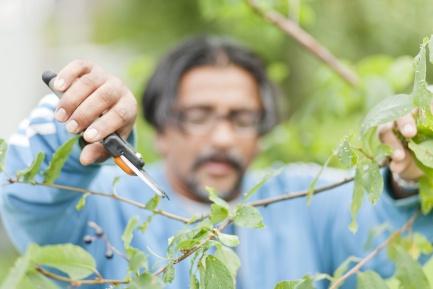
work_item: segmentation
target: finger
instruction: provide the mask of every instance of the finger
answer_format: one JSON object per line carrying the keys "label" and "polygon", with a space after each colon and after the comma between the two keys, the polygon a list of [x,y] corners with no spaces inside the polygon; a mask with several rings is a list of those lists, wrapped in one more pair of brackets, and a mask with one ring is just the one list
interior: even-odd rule
{"label": "finger", "polygon": [[398,161],[403,161],[406,156],[406,153],[404,148],[401,142],[393,132],[389,125],[388,126],[382,127],[380,131],[379,132],[379,137],[383,143],[387,144],[388,145],[393,149],[392,160],[395,161],[400,162]]}
{"label": "finger", "polygon": [[54,88],[61,92],[65,91],[76,79],[85,74],[90,72],[93,68],[93,64],[88,61],[82,60],[74,60],[64,67],[58,74],[54,83]]}
{"label": "finger", "polygon": [[66,121],[82,102],[99,87],[106,81],[106,75],[98,71],[93,70],[93,71],[80,77],[80,78],[75,80],[71,86],[65,92],[59,102],[56,109],[55,116],[58,121]]}
{"label": "finger", "polygon": [[105,111],[115,105],[121,96],[122,93],[121,88],[109,82],[106,82],[88,97],[84,99],[82,103],[74,110],[68,121],[66,125],[67,130],[72,133],[77,133],[85,129],[94,121]]}
{"label": "finger", "polygon": [[[135,120],[136,114],[136,99],[132,96],[130,97],[126,97],[115,105],[105,114],[99,118],[94,121],[86,130],[83,135],[84,139],[89,142],[93,142],[101,140],[110,134],[117,131],[121,130],[125,128],[131,128]],[[121,133],[125,133],[124,129]]]}
{"label": "finger", "polygon": [[415,120],[411,113],[400,118],[396,121],[398,130],[400,131],[403,136],[407,138],[411,138],[415,136],[417,132]]}
{"label": "finger", "polygon": [[83,165],[89,165],[96,162],[100,162],[108,158],[109,156],[108,152],[106,151],[101,143],[93,143],[85,146],[82,150],[80,157],[80,163]]}
{"label": "finger", "polygon": [[409,157],[409,153],[407,152],[405,152],[406,157],[403,159],[399,161],[394,160],[392,161],[391,162],[389,166],[390,166],[391,171],[392,171],[395,173],[400,174],[408,169],[412,162],[411,158]]}

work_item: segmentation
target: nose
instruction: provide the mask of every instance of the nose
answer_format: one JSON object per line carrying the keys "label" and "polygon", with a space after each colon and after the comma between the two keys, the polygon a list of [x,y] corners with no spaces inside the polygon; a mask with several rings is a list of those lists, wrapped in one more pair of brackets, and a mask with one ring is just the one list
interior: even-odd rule
{"label": "nose", "polygon": [[236,134],[232,126],[229,121],[225,120],[222,120],[217,123],[210,136],[212,144],[217,148],[222,149],[226,149],[231,147],[235,144]]}

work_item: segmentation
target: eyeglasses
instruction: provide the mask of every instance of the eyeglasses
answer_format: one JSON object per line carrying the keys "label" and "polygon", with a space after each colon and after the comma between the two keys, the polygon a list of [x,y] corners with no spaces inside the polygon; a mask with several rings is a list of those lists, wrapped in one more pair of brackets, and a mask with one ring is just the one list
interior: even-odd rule
{"label": "eyeglasses", "polygon": [[181,129],[190,134],[197,135],[206,135],[212,132],[220,121],[224,120],[228,121],[237,134],[241,136],[254,136],[258,134],[260,130],[260,121],[262,118],[262,113],[258,111],[243,109],[232,110],[225,114],[218,114],[212,107],[202,106],[198,106],[196,107],[184,108],[175,110],[175,118]]}

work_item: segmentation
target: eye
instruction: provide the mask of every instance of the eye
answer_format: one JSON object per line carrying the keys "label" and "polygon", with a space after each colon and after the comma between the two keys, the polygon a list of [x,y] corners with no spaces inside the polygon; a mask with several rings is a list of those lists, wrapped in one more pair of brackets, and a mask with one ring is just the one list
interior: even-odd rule
{"label": "eye", "polygon": [[237,111],[233,113],[232,118],[234,124],[239,127],[255,127],[259,124],[260,115],[259,113],[254,111],[243,110],[241,111]]}
{"label": "eye", "polygon": [[213,114],[211,109],[203,107],[197,107],[195,108],[191,108],[184,110],[181,114],[182,119],[185,123],[196,124],[201,124],[206,123],[212,118]]}

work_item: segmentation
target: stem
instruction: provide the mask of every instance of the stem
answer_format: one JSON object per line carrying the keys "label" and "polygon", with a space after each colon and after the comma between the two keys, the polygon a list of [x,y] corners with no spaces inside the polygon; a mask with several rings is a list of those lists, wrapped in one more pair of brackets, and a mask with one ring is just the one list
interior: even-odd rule
{"label": "stem", "polygon": [[245,0],[246,4],[257,14],[293,38],[304,48],[317,58],[323,62],[333,70],[345,81],[350,85],[354,87],[358,85],[359,81],[358,77],[354,71],[345,66],[328,50],[322,45],[311,35],[304,30],[295,22],[274,11],[266,11],[257,4],[255,0]]}
{"label": "stem", "polygon": [[[191,224],[191,219],[180,216],[163,210],[158,209],[152,210],[147,209],[145,204],[134,200],[123,197],[117,194],[108,193],[102,192],[90,191],[84,188],[77,187],[57,184],[32,183],[32,185],[49,187],[52,188],[67,190],[74,192],[85,194],[100,196],[114,199],[119,201],[154,213],[155,214],[167,217],[174,220],[179,221],[185,224]],[[9,184],[22,183],[28,184],[26,182],[22,182],[18,180],[10,178],[9,180]]]}
{"label": "stem", "polygon": [[[198,245],[192,248],[176,259],[168,265],[165,266],[157,270],[153,275],[156,276],[160,275],[160,274],[165,272],[168,268],[171,265],[175,265],[183,261],[203,247],[209,241],[215,238],[215,234],[211,231],[208,237]],[[232,221],[231,219],[227,219],[227,220],[219,225],[216,229],[216,230],[221,231],[225,229]]]}
{"label": "stem", "polygon": [[36,266],[36,271],[49,278],[55,280],[68,283],[75,287],[77,287],[83,285],[90,285],[107,284],[118,285],[123,284],[127,284],[130,282],[127,280],[120,280],[104,279],[100,278],[89,280],[74,280],[48,271],[39,266],[37,268]]}
{"label": "stem", "polygon": [[335,281],[329,289],[335,289],[339,287],[343,282],[351,276],[359,272],[362,267],[370,261],[389,245],[393,240],[402,234],[402,233],[411,229],[418,215],[418,211],[416,211],[411,217],[400,229],[396,231],[392,234],[385,240],[381,243],[372,251],[366,256],[359,261],[352,269],[347,272],[342,276]]}
{"label": "stem", "polygon": [[[280,195],[273,197],[272,197],[251,202],[248,205],[256,207],[265,206],[282,201],[294,199],[307,196],[309,193],[308,189],[305,191],[293,192]],[[312,194],[316,194],[330,190],[348,183],[352,182],[354,179],[354,177],[349,177],[340,181],[327,185],[322,186],[314,190],[313,190]]]}

